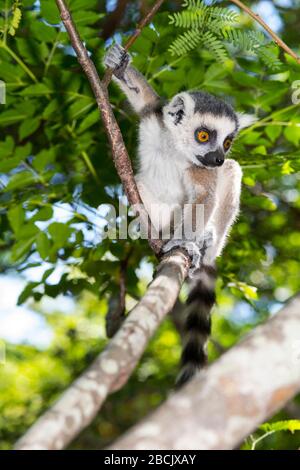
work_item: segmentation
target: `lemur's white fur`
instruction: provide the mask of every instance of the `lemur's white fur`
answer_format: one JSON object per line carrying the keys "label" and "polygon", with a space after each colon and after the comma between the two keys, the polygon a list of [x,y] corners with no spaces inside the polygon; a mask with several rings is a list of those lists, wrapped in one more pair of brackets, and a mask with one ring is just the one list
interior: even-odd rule
{"label": "lemur's white fur", "polygon": [[[195,100],[192,92],[183,92],[176,95],[162,109],[162,114],[158,115],[155,111],[160,99],[139,72],[129,65],[129,55],[117,44],[111,48],[106,57],[105,64],[114,69],[115,79],[128,98],[132,106],[141,116],[139,131],[139,166],[136,178],[141,197],[155,227],[163,230],[171,223],[176,205],[182,207],[186,204],[204,204],[204,230],[198,232],[192,240],[179,240],[175,237],[165,244],[165,251],[177,246],[184,246],[193,256],[193,264],[197,269],[201,259],[206,264],[211,264],[221,252],[225,244],[227,234],[239,211],[242,172],[238,163],[227,158],[222,166],[209,168],[203,163],[205,156],[217,149],[224,149],[224,142],[228,136],[234,137],[238,130],[253,123],[253,117],[233,112],[228,114],[208,109],[204,112],[195,112]],[[216,137],[213,145],[199,145],[195,138],[195,131],[198,127],[212,129]],[[190,216],[189,212],[191,208],[184,208],[184,218]],[[207,248],[200,254],[204,240]]]}

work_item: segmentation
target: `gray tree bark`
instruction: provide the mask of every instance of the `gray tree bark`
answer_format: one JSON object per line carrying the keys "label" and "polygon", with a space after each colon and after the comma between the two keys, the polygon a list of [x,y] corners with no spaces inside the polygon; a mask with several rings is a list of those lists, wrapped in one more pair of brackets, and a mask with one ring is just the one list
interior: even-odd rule
{"label": "gray tree bark", "polygon": [[298,295],[265,324],[256,328],[239,344],[228,351],[217,361],[201,373],[179,392],[174,394],[149,417],[134,427],[112,445],[111,449],[144,449],[193,450],[233,449],[260,424],[282,408],[287,401],[300,391],[300,295]]}
{"label": "gray tree bark", "polygon": [[183,282],[187,274],[189,264],[186,256],[179,251],[165,257],[160,264],[155,278],[148,288],[146,293],[139,303],[135,306],[126,319],[118,332],[112,339],[107,347],[84,373],[72,384],[53,407],[44,414],[26,433],[16,444],[15,449],[19,450],[32,449],[56,450],[65,448],[93,419],[110,393],[119,389],[124,385],[130,376],[144,351],[150,339],[165,316],[173,307],[179,294]]}

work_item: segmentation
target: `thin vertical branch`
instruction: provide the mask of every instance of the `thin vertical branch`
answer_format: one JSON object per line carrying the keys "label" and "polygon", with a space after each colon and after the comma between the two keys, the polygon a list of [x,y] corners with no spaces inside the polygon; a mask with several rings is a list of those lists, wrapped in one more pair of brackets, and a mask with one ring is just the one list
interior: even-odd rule
{"label": "thin vertical branch", "polygon": [[[133,44],[139,36],[141,33],[143,29],[151,20],[160,7],[164,1],[165,0],[157,0],[153,6],[137,26],[134,33],[129,39],[127,43],[125,45],[125,49],[128,50]],[[107,87],[111,79],[112,75],[112,71],[111,69],[107,69],[102,81],[103,84]]]}

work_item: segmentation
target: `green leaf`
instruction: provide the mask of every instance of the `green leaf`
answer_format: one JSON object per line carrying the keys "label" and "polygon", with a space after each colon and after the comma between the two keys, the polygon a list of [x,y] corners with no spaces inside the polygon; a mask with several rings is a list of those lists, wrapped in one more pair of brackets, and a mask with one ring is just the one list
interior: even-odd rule
{"label": "green leaf", "polygon": [[[12,170],[18,167],[21,162],[31,154],[31,143],[28,143],[24,146],[20,146],[16,148],[13,154],[14,155],[7,158],[2,161],[0,159],[0,172],[7,173]],[[4,155],[1,156],[5,156],[5,153]]]}
{"label": "green leaf", "polygon": [[23,171],[12,176],[7,186],[6,187],[6,191],[12,190],[21,189],[37,181],[36,180],[35,176],[31,173],[26,171]]}
{"label": "green leaf", "polygon": [[31,222],[40,221],[46,221],[52,218],[53,214],[53,210],[51,206],[45,206],[38,210],[36,214],[30,219]]}
{"label": "green leaf", "polygon": [[169,52],[173,55],[178,55],[178,56],[187,54],[190,51],[196,48],[199,44],[203,42],[202,39],[202,34],[197,30],[191,30],[184,33],[177,37],[169,48]]}
{"label": "green leaf", "polygon": [[265,65],[270,69],[274,71],[278,70],[282,67],[282,63],[278,57],[278,53],[279,51],[278,47],[268,44],[268,45],[258,48],[257,53],[260,58]]}
{"label": "green leaf", "polygon": [[0,117],[0,124],[1,126],[5,126],[10,125],[23,120],[28,116],[25,112],[21,112],[17,109],[12,109],[7,111],[1,112]]}
{"label": "green leaf", "polygon": [[91,24],[89,25],[96,23],[103,16],[96,12],[85,10],[86,11],[82,10],[78,12],[77,12],[72,15],[74,21],[76,25],[87,24]]}
{"label": "green leaf", "polygon": [[23,224],[18,233],[18,238],[21,239],[27,239],[31,238],[38,233],[39,230],[31,220],[30,221],[24,224]]}
{"label": "green leaf", "polygon": [[40,284],[37,282],[29,282],[20,294],[17,301],[17,305],[20,305],[23,304],[30,296],[31,298],[34,288],[38,286]]}
{"label": "green leaf", "polygon": [[80,134],[84,132],[87,129],[96,123],[99,122],[100,117],[99,110],[97,109],[88,114],[82,121],[78,129],[78,133]]}
{"label": "green leaf", "polygon": [[10,157],[3,161],[0,161],[0,173],[7,173],[18,166],[20,162],[20,159],[17,157],[14,158]]}
{"label": "green leaf", "polygon": [[94,104],[92,99],[88,97],[84,97],[84,98],[77,99],[68,109],[69,117],[70,120],[77,119],[82,113],[86,114],[90,108],[90,107],[94,105]]}
{"label": "green leaf", "polygon": [[202,39],[203,42],[206,46],[209,51],[215,56],[216,60],[220,61],[221,63],[225,62],[228,57],[227,51],[224,46],[223,41],[221,40],[211,32],[209,31],[208,31],[203,34]]}
{"label": "green leaf", "polygon": [[282,127],[280,126],[271,125],[266,127],[265,131],[270,140],[274,143],[280,135],[282,131]]}
{"label": "green leaf", "polygon": [[56,152],[54,147],[48,149],[44,149],[37,154],[34,159],[32,164],[35,169],[40,172],[44,170],[46,166],[54,162],[56,157]]}
{"label": "green leaf", "polygon": [[293,122],[295,123],[291,123],[291,125],[286,127],[285,128],[283,133],[287,140],[292,143],[297,147],[299,146],[300,138],[300,127],[299,122]]}
{"label": "green leaf", "polygon": [[47,20],[48,23],[54,24],[58,24],[60,23],[60,19],[58,9],[56,3],[51,0],[42,0],[41,5],[41,14],[43,18]]}
{"label": "green leaf", "polygon": [[6,136],[5,140],[0,142],[0,159],[4,158],[11,154],[12,154],[14,147],[14,141],[12,137],[10,136]]}
{"label": "green leaf", "polygon": [[246,177],[243,177],[243,180],[244,184],[245,184],[250,187],[254,187],[255,185],[255,181],[252,177],[248,176],[244,176]]}
{"label": "green leaf", "polygon": [[219,64],[213,64],[209,67],[208,67],[205,73],[204,77],[204,81],[207,85],[208,84],[213,80],[214,80],[226,77],[226,69],[222,67],[221,68]]}
{"label": "green leaf", "polygon": [[8,84],[12,82],[15,83],[22,83],[22,78],[25,74],[26,72],[21,68],[19,64],[12,64],[5,62],[4,61],[0,59],[1,75],[1,79],[8,83]]}
{"label": "green leaf", "polygon": [[248,145],[252,145],[256,144],[258,140],[261,137],[261,133],[254,130],[249,133],[245,134],[242,138],[243,138],[243,143]]}
{"label": "green leaf", "polygon": [[257,295],[257,288],[254,286],[248,285],[247,283],[239,281],[234,281],[236,282],[229,282],[228,285],[231,289],[240,291],[246,299],[250,301],[257,300],[258,296]]}
{"label": "green leaf", "polygon": [[277,205],[275,201],[267,194],[263,194],[262,196],[263,196],[261,200],[261,205],[263,209],[270,211],[274,211],[277,209]]}
{"label": "green leaf", "polygon": [[204,10],[197,9],[199,10],[189,11],[190,10],[185,11],[177,12],[172,15],[169,15],[169,24],[174,24],[174,26],[184,28],[200,28],[204,25],[206,18],[206,14],[205,14],[207,10],[203,9]]}
{"label": "green leaf", "polygon": [[260,430],[261,429],[266,432],[275,431],[273,432],[285,431],[289,431],[293,433],[300,430],[300,420],[294,419],[290,419],[292,420],[285,420],[279,421],[272,423],[265,423],[260,426]]}
{"label": "green leaf", "polygon": [[72,230],[68,225],[61,223],[57,222],[53,222],[48,228],[48,231],[54,243],[54,246],[57,250],[57,248],[61,248],[65,246],[72,232]]}
{"label": "green leaf", "polygon": [[31,237],[31,238],[18,241],[13,247],[11,253],[12,261],[18,261],[24,257],[25,255],[29,255],[30,250],[35,240],[35,236]]}
{"label": "green leaf", "polygon": [[41,122],[40,118],[34,117],[36,118],[31,118],[25,119],[22,123],[19,128],[19,137],[21,141],[25,138],[34,133],[39,127]]}
{"label": "green leaf", "polygon": [[15,40],[19,55],[21,56],[26,63],[27,66],[30,65],[38,66],[41,61],[45,61],[49,54],[49,50],[45,42],[40,42],[36,40],[30,36],[25,37],[27,38],[20,37],[16,37]]}
{"label": "green leaf", "polygon": [[265,146],[264,145],[260,145],[256,147],[252,150],[253,155],[254,154],[265,155],[267,155],[267,150]]}
{"label": "green leaf", "polygon": [[44,232],[40,231],[36,238],[36,244],[37,250],[40,255],[42,259],[46,260],[49,255],[51,246],[50,241],[47,236]]}
{"label": "green leaf", "polygon": [[55,271],[55,267],[53,267],[48,269],[44,272],[44,273],[41,280],[43,282],[45,282],[51,274]]}
{"label": "green leaf", "polygon": [[292,163],[288,160],[282,165],[282,169],[281,170],[283,175],[288,175],[294,173],[295,171],[291,164]]}
{"label": "green leaf", "polygon": [[58,116],[57,115],[56,113],[59,111],[61,111],[61,103],[58,99],[54,99],[49,102],[49,104],[44,108],[43,113],[43,115],[42,115],[44,119],[47,119],[53,115],[54,115],[54,118]]}
{"label": "green leaf", "polygon": [[22,227],[25,220],[25,212],[21,204],[19,204],[19,205],[11,207],[8,211],[8,219],[13,230],[17,235],[18,233]]}
{"label": "green leaf", "polygon": [[21,93],[21,95],[26,96],[34,96],[47,95],[47,94],[52,91],[43,83],[37,83],[39,84],[34,84],[26,87]]}
{"label": "green leaf", "polygon": [[[35,37],[41,41],[53,42],[56,38],[57,34],[57,31],[53,27],[48,25],[41,21],[35,20],[35,21],[31,23],[31,31]],[[44,2],[44,0],[41,1]]]}
{"label": "green leaf", "polygon": [[25,145],[21,146],[19,146],[15,149],[14,156],[20,160],[20,161],[25,159],[26,158],[31,155],[32,149],[32,144],[29,142],[28,141]]}

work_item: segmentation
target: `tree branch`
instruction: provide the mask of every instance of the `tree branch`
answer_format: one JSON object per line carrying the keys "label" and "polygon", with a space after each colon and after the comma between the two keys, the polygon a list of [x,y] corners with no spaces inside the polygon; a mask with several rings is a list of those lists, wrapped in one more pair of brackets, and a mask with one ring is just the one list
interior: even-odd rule
{"label": "tree branch", "polygon": [[101,36],[104,40],[106,40],[111,37],[119,26],[122,21],[127,5],[129,2],[129,0],[119,0],[116,7],[113,12],[106,16],[105,22],[104,23],[102,27]]}
{"label": "tree branch", "polygon": [[236,5],[241,9],[244,11],[264,28],[269,34],[273,39],[278,46],[282,48],[285,52],[295,59],[298,64],[300,64],[300,57],[281,39],[264,21],[260,16],[254,12],[242,2],[239,0],[229,0]]}
{"label": "tree branch", "polygon": [[[139,36],[141,33],[143,29],[151,20],[160,7],[164,1],[165,0],[157,0],[153,6],[137,26],[135,31],[133,35],[129,38],[128,42],[125,45],[125,49],[128,50],[133,44]],[[112,75],[112,71],[111,69],[107,69],[103,78],[102,83],[107,87],[111,79]]]}
{"label": "tree branch", "polygon": [[89,424],[98,412],[106,398],[110,393],[119,389],[126,383],[144,351],[150,338],[154,333],[166,314],[172,309],[179,294],[181,286],[187,274],[188,267],[187,258],[179,251],[178,251],[163,259],[158,269],[157,275],[147,290],[146,294],[126,318],[118,332],[110,342],[107,347],[96,359],[92,364],[63,394],[56,404],[37,421],[16,444],[15,449],[19,450],[32,449],[58,450],[64,448],[85,427]]}
{"label": "tree branch", "polygon": [[[108,346],[85,372],[73,383],[56,404],[39,419],[20,440],[16,445],[16,449],[62,449],[85,427],[90,423],[99,410],[108,394],[122,387],[128,379],[147,345],[148,341],[164,317],[172,308],[179,294],[182,284],[187,276],[190,260],[186,253],[180,250],[176,250],[172,253],[164,256],[157,270],[157,275],[142,299],[127,317],[123,324]],[[56,0],[64,24],[69,35],[80,64],[88,78],[95,96],[111,146],[114,162],[130,204],[142,204],[136,185],[130,161],[121,133],[110,104],[106,87],[100,80],[94,65],[81,41],[64,0]],[[138,29],[127,45],[128,48],[139,35],[142,28],[151,18],[163,1],[159,0],[141,23]],[[162,241],[149,239],[149,243],[155,253],[159,253]],[[148,216],[145,210],[141,208],[140,217],[148,221]]]}
{"label": "tree branch", "polygon": [[126,308],[126,276],[129,259],[132,251],[131,249],[126,257],[126,258],[120,261],[119,286],[119,295],[117,301],[114,295],[110,300],[110,306],[108,312],[106,316],[106,333],[108,338],[113,337],[120,327],[125,318]]}
{"label": "tree branch", "polygon": [[[135,435],[131,448],[157,445],[161,448],[192,448],[209,445],[212,449],[219,445],[225,448],[234,445],[267,415],[274,411],[300,388],[300,376],[299,365],[291,372],[288,367],[291,351],[288,356],[289,341],[294,340],[299,324],[299,298],[279,316],[274,319],[270,330],[270,324],[260,328],[256,334],[226,354],[206,372],[204,372],[181,392],[177,394],[155,413],[151,422],[160,434],[149,438],[142,424],[142,434]],[[74,382],[53,407],[42,416],[16,444],[16,449],[63,449],[85,427],[91,422],[108,395],[122,387],[126,382],[159,324],[174,305],[189,267],[189,258],[179,250],[162,259],[157,275],[142,299],[132,311],[107,347],[84,373]],[[62,19],[80,63],[91,85],[111,147],[114,162],[130,205],[141,204],[130,161],[120,130],[109,102],[107,87],[112,74],[109,70],[101,82],[94,65],[83,45],[64,0],[56,0]],[[151,19],[163,2],[158,0],[140,24],[126,45],[127,50],[140,34],[142,29]],[[149,236],[149,244],[155,253],[160,253],[161,240],[152,240]],[[272,32],[277,43],[298,61],[298,57]],[[116,445],[129,445],[132,432]],[[261,364],[268,365],[272,374],[261,373]],[[148,221],[148,215],[141,205],[140,215],[143,220]],[[249,14],[265,27],[265,23],[250,10]],[[178,445],[178,427],[183,430],[181,434],[183,441]],[[177,426],[170,430],[169,423],[176,417]],[[232,1],[246,11],[242,2]],[[265,358],[263,344],[268,354]],[[201,383],[201,394],[197,390]],[[215,419],[211,421],[214,412]]]}
{"label": "tree branch", "polygon": [[[260,424],[271,416],[300,391],[300,293],[277,314],[263,325],[256,328],[240,343],[231,349],[209,367],[197,376],[179,392],[172,396],[149,417],[129,431],[112,445],[110,449],[148,449],[189,450],[193,449],[204,450],[233,449]],[[176,422],[176,426],[169,425]]]}
{"label": "tree branch", "polygon": [[153,6],[141,21],[137,26],[135,32],[131,37],[126,44],[125,48],[128,50],[132,45],[141,33],[143,29],[152,19],[164,1],[165,0],[157,0]]}
{"label": "tree branch", "polygon": [[[151,233],[155,233],[151,228],[151,224],[148,215],[143,206],[136,184],[129,156],[119,127],[111,107],[106,87],[108,76],[105,83],[101,81],[97,72],[95,66],[81,40],[68,9],[64,0],[55,0],[60,11],[61,18],[68,33],[79,62],[89,81],[92,89],[103,120],[105,130],[111,146],[113,159],[117,171],[123,185],[124,190],[130,205],[139,205],[139,214],[143,225],[149,228],[148,232],[149,236],[149,243],[155,254],[159,253],[162,245],[162,241],[157,239],[151,239]],[[143,26],[152,17],[150,13],[155,13],[161,4],[163,0],[158,0],[147,16],[147,21],[144,19],[141,23]],[[132,44],[141,32],[141,26],[128,42],[127,47]]]}

